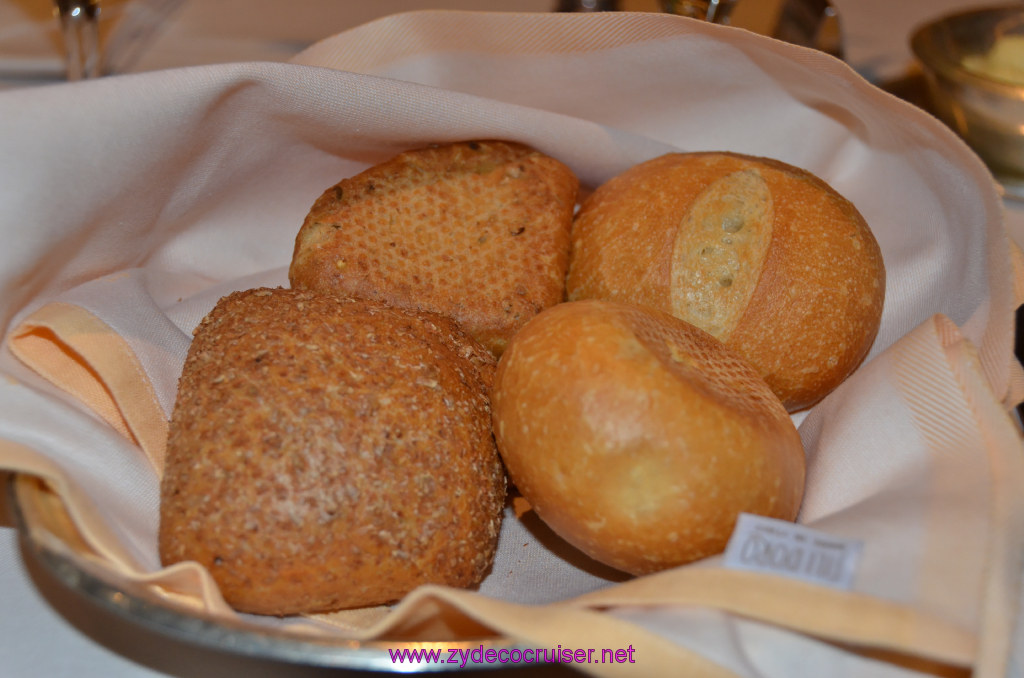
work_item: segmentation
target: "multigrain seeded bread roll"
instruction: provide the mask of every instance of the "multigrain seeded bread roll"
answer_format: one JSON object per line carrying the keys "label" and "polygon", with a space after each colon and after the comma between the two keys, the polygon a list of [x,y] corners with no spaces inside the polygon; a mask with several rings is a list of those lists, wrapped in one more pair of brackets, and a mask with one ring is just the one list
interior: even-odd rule
{"label": "multigrain seeded bread roll", "polygon": [[454,318],[475,338],[498,356],[513,333],[537,312],[563,300],[572,218],[579,180],[566,165],[522,144],[498,141],[475,141],[434,146],[409,151],[341,182],[326,191],[313,205],[297,236],[289,276],[292,287],[338,292],[441,313]]}
{"label": "multigrain seeded bread roll", "polygon": [[867,224],[853,205],[815,175],[775,160],[727,153],[681,153],[662,156],[636,166],[600,186],[582,205],[575,219],[567,293],[570,300],[597,298],[636,303],[662,310],[701,327],[747,358],[792,412],[816,403],[846,378],[866,356],[879,328],[885,290],[885,272],[880,249]]}
{"label": "multigrain seeded bread roll", "polygon": [[746,361],[705,332],[670,315],[652,309],[613,302],[592,300],[560,304],[539,314],[515,336],[499,362],[492,398],[495,437],[512,481],[540,518],[558,534],[597,561],[633,574],[651,573],[718,553],[725,548],[740,511],[789,520],[796,517],[804,491],[805,459],[800,437],[780,401]]}
{"label": "multigrain seeded bread roll", "polygon": [[228,603],[242,612],[283,615],[374,605],[396,600],[420,584],[433,583],[467,587],[479,583],[493,562],[504,502],[506,478],[490,430],[489,390],[494,372],[494,357],[443,315],[389,308],[379,303],[284,289],[257,289],[225,296],[197,328],[184,368],[170,427],[160,510],[159,549],[164,564],[196,560],[211,572]]}

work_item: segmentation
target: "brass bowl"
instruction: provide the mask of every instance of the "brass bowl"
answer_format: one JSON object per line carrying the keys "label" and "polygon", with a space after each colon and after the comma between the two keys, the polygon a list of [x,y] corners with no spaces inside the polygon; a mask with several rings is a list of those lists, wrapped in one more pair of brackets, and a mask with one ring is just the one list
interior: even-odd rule
{"label": "brass bowl", "polygon": [[959,12],[939,18],[917,29],[911,37],[911,48],[922,65],[931,104],[935,113],[959,134],[983,160],[1003,187],[1007,197],[1024,199],[1024,51],[1021,51],[1020,75],[993,72],[992,51],[999,41],[1024,39],[1024,4],[1009,5]]}

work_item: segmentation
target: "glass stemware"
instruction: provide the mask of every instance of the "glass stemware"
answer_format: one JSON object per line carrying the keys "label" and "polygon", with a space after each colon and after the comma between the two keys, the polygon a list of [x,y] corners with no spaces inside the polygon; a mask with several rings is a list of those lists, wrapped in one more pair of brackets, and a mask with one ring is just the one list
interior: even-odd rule
{"label": "glass stemware", "polygon": [[67,79],[72,81],[100,76],[101,71],[101,60],[98,27],[98,20],[100,12],[100,0],[53,0],[59,21],[64,45]]}

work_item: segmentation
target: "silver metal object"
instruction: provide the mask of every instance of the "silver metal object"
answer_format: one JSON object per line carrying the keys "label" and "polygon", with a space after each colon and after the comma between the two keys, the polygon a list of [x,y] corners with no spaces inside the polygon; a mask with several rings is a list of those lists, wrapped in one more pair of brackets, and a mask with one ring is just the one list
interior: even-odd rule
{"label": "silver metal object", "polygon": [[662,5],[664,12],[700,19],[713,23],[729,24],[730,15],[738,0],[663,0]]}
{"label": "silver metal object", "polygon": [[754,31],[790,43],[813,48],[843,59],[842,39],[839,14],[830,0],[784,0],[767,23],[755,26],[744,23],[742,12],[759,0],[661,0],[661,8],[666,12],[720,24],[728,24]]}
{"label": "silver metal object", "polygon": [[838,12],[829,0],[787,0],[783,5],[771,37],[795,44],[814,48],[839,58],[843,58],[842,40]]}
{"label": "silver metal object", "polygon": [[963,138],[987,165],[1001,185],[1007,197],[1024,201],[1024,84],[1004,80],[966,68],[963,61],[966,57],[985,55],[1001,36],[1024,36],[1024,5],[1019,4],[960,12],[942,17],[919,28],[910,38],[911,48],[922,65],[930,109]]}
{"label": "silver metal object", "polygon": [[591,12],[614,11],[619,9],[617,0],[560,0],[560,1],[555,11],[562,12]]}

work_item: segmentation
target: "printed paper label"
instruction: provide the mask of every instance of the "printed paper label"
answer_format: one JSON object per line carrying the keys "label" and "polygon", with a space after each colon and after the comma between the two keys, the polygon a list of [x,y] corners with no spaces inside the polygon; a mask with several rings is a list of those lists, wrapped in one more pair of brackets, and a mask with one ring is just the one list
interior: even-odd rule
{"label": "printed paper label", "polygon": [[739,518],[724,555],[724,565],[728,568],[772,573],[844,590],[851,588],[863,546],[861,541],[840,538],[790,522],[744,513]]}

